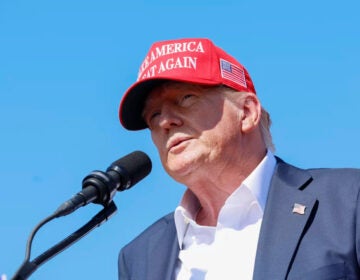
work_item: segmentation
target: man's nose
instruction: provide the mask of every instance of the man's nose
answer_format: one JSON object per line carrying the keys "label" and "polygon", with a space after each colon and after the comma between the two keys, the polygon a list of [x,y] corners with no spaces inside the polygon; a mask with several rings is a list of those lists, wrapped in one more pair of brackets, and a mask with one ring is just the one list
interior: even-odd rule
{"label": "man's nose", "polygon": [[169,129],[176,126],[181,126],[183,123],[180,113],[173,107],[175,106],[165,105],[164,105],[161,111],[161,113],[159,123],[160,127],[164,129]]}

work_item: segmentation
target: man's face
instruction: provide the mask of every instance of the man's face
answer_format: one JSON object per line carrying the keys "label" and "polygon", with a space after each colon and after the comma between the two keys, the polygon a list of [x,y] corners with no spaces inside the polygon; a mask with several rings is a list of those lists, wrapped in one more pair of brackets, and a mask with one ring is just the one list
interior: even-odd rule
{"label": "man's face", "polygon": [[199,176],[205,176],[207,172],[221,172],[236,154],[240,147],[241,134],[240,123],[241,108],[228,100],[219,88],[204,89],[186,84],[171,84],[164,87],[155,88],[149,95],[146,101],[143,113],[144,118],[150,129],[152,138],[158,150],[163,165],[167,172],[176,180],[183,183],[190,179],[192,175]]}

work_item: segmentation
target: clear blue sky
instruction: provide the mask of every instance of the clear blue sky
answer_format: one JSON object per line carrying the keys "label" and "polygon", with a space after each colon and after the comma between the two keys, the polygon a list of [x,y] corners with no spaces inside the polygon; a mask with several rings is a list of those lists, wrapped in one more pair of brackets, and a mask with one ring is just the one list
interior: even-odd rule
{"label": "clear blue sky", "polygon": [[[163,171],[147,131],[129,133],[120,126],[117,115],[119,102],[123,93],[135,80],[138,68],[149,47],[154,41],[188,37],[207,37],[234,56],[249,69],[262,104],[270,111],[273,121],[273,136],[277,149],[276,154],[285,160],[301,167],[360,167],[359,151],[360,129],[359,118],[360,102],[360,27],[359,18],[360,2],[356,0],[342,1],[243,1],[239,0],[177,1],[118,1],[71,0],[56,1],[34,0],[0,0],[0,222],[0,272],[11,276],[22,262],[29,233],[38,222],[52,213],[59,205],[81,189],[81,180],[93,170],[104,170],[113,161],[135,150],[141,150],[149,154],[153,162],[153,172],[130,191],[116,194],[115,201],[118,207],[117,215],[73,246],[51,260],[34,273],[31,279],[117,279],[117,256],[120,248],[133,238],[156,219],[174,209],[185,189],[171,180]],[[89,205],[66,217],[55,220],[41,229],[33,242],[33,258],[81,226],[102,208],[97,205]]]}

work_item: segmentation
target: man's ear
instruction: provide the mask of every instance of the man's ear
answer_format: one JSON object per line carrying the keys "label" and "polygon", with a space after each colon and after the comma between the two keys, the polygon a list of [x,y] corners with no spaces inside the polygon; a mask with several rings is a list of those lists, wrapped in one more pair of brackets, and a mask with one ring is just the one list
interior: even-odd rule
{"label": "man's ear", "polygon": [[261,105],[256,95],[252,93],[246,93],[245,97],[243,98],[241,122],[241,129],[243,133],[248,133],[254,130],[259,125],[261,116]]}

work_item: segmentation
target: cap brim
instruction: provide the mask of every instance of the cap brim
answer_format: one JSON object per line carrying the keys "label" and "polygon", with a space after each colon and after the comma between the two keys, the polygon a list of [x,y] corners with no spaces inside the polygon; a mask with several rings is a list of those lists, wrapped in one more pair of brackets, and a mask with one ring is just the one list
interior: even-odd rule
{"label": "cap brim", "polygon": [[174,81],[190,83],[202,85],[209,85],[214,86],[222,83],[215,81],[204,80],[206,81],[196,80],[192,81],[188,79],[183,79],[157,78],[138,82],[128,89],[123,98],[120,105],[119,112],[119,118],[121,123],[126,129],[131,130],[139,130],[144,129],[148,127],[143,119],[142,114],[146,99],[150,91],[155,87],[167,81]]}
{"label": "cap brim", "polygon": [[126,129],[131,130],[140,130],[148,127],[143,119],[142,113],[146,99],[150,91],[155,87],[167,80],[163,79],[154,79],[152,80],[142,81],[134,84],[126,93],[123,98],[120,105],[119,113],[119,117],[122,124]]}

